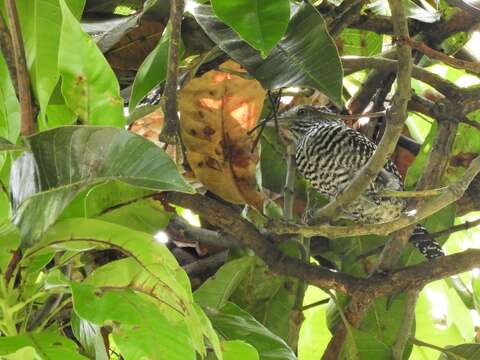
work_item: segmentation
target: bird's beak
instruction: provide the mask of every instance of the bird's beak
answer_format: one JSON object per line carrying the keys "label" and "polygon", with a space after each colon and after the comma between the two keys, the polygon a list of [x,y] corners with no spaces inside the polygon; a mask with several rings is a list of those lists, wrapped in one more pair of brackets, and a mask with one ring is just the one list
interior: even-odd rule
{"label": "bird's beak", "polygon": [[290,126],[290,125],[294,119],[293,117],[277,117],[276,121],[274,118],[273,118],[266,122],[266,126],[269,127],[276,127],[275,122],[277,122],[278,126],[282,128],[286,128]]}

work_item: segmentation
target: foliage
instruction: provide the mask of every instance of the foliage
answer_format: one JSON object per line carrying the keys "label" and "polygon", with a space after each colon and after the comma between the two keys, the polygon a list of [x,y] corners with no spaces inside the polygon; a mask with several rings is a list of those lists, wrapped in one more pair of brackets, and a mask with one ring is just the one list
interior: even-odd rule
{"label": "foliage", "polygon": [[[480,282],[477,271],[430,283],[420,292],[411,333],[400,326],[407,315],[405,293],[375,299],[356,329],[346,322],[348,296],[312,286],[294,277],[276,274],[253,251],[241,246],[245,234],[227,233],[234,221],[216,229],[203,218],[165,201],[169,192],[200,193],[229,205],[241,219],[247,219],[284,255],[297,260],[317,262],[338,272],[365,279],[375,266],[386,236],[367,236],[332,239],[281,237],[266,232],[265,221],[281,219],[287,173],[283,141],[272,127],[256,139],[254,130],[261,117],[274,119],[280,99],[280,110],[297,104],[324,105],[350,110],[370,90],[364,88],[379,72],[344,73],[341,56],[389,57],[385,50],[392,42],[392,21],[387,1],[345,3],[285,0],[231,0],[187,1],[183,17],[179,64],[170,63],[172,24],[167,15],[176,1],[140,0],[0,0],[0,16],[10,31],[0,28],[0,333],[0,358],[5,359],[311,360],[321,358],[334,332],[343,324],[348,331],[340,359],[391,359],[397,339],[408,338],[403,359],[479,359],[477,318],[480,307]],[[477,23],[450,2],[403,1],[412,33],[433,48],[461,49]],[[400,145],[394,161],[405,171],[405,188],[414,190],[433,149],[440,124],[435,112],[411,106],[403,135],[419,143],[417,154],[402,158]],[[480,151],[478,129],[463,122],[458,128],[441,182],[444,187],[457,180]],[[35,113],[26,114],[18,79],[28,75],[16,70],[9,34],[18,32],[6,10],[7,1],[17,6]],[[170,70],[178,66],[179,144],[167,147],[157,139],[166,121],[160,108],[173,99],[163,92]],[[479,217],[478,201],[472,204],[457,203],[443,209],[422,222],[433,234]],[[417,53],[416,65],[463,90],[473,90],[480,82],[478,76]],[[438,237],[449,254],[480,245],[478,227]],[[308,183],[293,173],[294,219],[298,223],[307,204],[326,200],[311,194]],[[392,81],[383,76],[361,108],[378,111],[391,106]],[[412,79],[412,87],[423,106],[434,106],[443,96],[421,81]],[[399,258],[399,268],[425,261],[410,245]],[[135,67],[112,56],[126,50],[144,55]],[[383,131],[385,123],[373,119],[359,130],[371,137]],[[469,106],[465,119],[478,123],[477,97]],[[171,220],[180,216],[195,225],[176,231]],[[36,124],[35,134],[20,133],[29,115]],[[445,22],[463,15],[462,24]],[[224,248],[233,235],[237,241]]]}

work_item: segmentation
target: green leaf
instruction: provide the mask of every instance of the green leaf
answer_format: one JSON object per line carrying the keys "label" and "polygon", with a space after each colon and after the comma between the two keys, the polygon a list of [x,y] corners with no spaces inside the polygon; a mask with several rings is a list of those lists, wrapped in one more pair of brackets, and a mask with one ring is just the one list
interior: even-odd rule
{"label": "green leaf", "polygon": [[62,17],[59,0],[39,0],[35,1],[25,0],[17,1],[20,17],[22,20],[22,33],[25,42],[26,56],[32,82],[32,87],[36,97],[40,106],[40,111],[45,114],[49,100],[56,86],[59,79],[58,60],[58,55]]}
{"label": "green leaf", "polygon": [[20,238],[18,230],[14,225],[4,218],[0,222],[0,273],[4,274],[10,261],[12,256],[12,252],[17,248],[20,242]]}
{"label": "green leaf", "polygon": [[222,349],[224,360],[236,360],[240,359],[245,360],[260,360],[259,355],[257,351],[254,347],[247,343],[242,341],[236,340],[226,341],[222,342]]}
{"label": "green leaf", "polygon": [[130,359],[134,360],[143,358],[163,360],[163,359],[182,360],[195,359],[195,353],[189,338],[186,325],[179,321],[170,321],[166,318],[155,304],[128,289],[108,290],[103,291],[92,286],[72,282],[71,285],[75,312],[81,317],[99,325],[109,324],[114,322],[113,335],[115,341],[125,359]]}
{"label": "green leaf", "polygon": [[[448,323],[443,328],[439,328],[432,318],[432,308],[438,300],[427,296],[427,289],[431,289],[435,286],[443,285],[441,281],[440,281],[429,284],[420,294],[415,311],[416,325],[416,330],[415,337],[425,342],[433,344],[442,347],[449,345],[454,345],[463,343],[466,341],[459,330],[454,324]],[[412,356],[412,358],[417,359],[417,358],[426,360],[435,359],[438,355],[437,351],[429,348],[414,346]],[[434,292],[437,296],[441,296],[438,290]]]}
{"label": "green leaf", "polygon": [[87,360],[87,358],[79,354],[75,343],[71,339],[48,332],[43,332],[41,333],[26,333],[14,336],[4,336],[0,337],[0,355],[8,355],[14,353],[23,348],[28,347],[33,348],[37,355],[34,359],[52,359]]}
{"label": "green leaf", "polygon": [[20,106],[13,87],[5,60],[0,51],[0,136],[12,143],[16,143],[17,140],[20,133]]}
{"label": "green leaf", "polygon": [[11,175],[11,183],[14,213],[14,222],[21,230],[23,247],[35,243],[46,229],[53,224],[66,206],[79,192],[93,184],[113,180],[121,181],[131,185],[157,191],[171,190],[187,192],[193,191],[179,174],[175,165],[164,151],[146,139],[121,129],[102,127],[76,127],[72,126],[53,129],[28,138],[33,154],[27,153],[15,161]]}
{"label": "green leaf", "polygon": [[248,43],[256,49],[260,50],[262,57],[266,57],[271,50],[275,46],[285,33],[289,21],[290,9],[290,5],[288,0],[212,0],[211,3],[216,15],[224,22],[231,27]]}
{"label": "green leaf", "polygon": [[462,344],[457,346],[445,348],[445,352],[441,354],[438,360],[476,360],[480,358],[480,344],[475,344]]}
{"label": "green leaf", "polygon": [[111,68],[91,37],[84,33],[78,21],[72,14],[64,0],[59,0],[63,19],[61,31],[58,65],[63,79],[62,86],[62,92],[68,106],[86,123],[97,125],[109,125],[123,127],[126,122],[123,112],[123,100],[120,96],[119,84]]}
{"label": "green leaf", "polygon": [[233,59],[238,62],[266,88],[271,89],[293,86],[303,86],[317,89],[325,93],[334,103],[342,104],[342,83],[343,72],[337,49],[333,40],[326,29],[325,21],[315,8],[307,2],[302,2],[291,18],[285,35],[265,60],[261,58],[260,53],[241,40],[237,34],[220,21],[213,13],[211,6],[197,5],[192,11],[198,23],[212,40]]}
{"label": "green leaf", "polygon": [[348,338],[345,344],[344,351],[346,354],[346,360],[369,360],[373,359],[378,360],[388,360],[392,359],[392,354],[390,348],[370,334],[364,332],[354,328],[350,328]]}
{"label": "green leaf", "polygon": [[[326,348],[331,337],[330,331],[327,329],[326,316],[327,305],[325,304],[308,309],[304,311],[305,320],[302,324],[299,335],[298,344],[298,358],[304,360],[317,360],[321,358]],[[311,304],[329,297],[330,296],[318,288],[310,285],[307,289],[304,299],[304,305]]]}
{"label": "green leaf", "polygon": [[226,340],[241,340],[250,344],[256,348],[261,360],[296,360],[295,354],[281,338],[271,332],[248,313],[243,310],[233,303],[228,303],[220,310],[208,310],[207,313],[215,329],[223,335]]}
{"label": "green leaf", "polygon": [[[132,112],[141,100],[156,86],[164,81],[166,77],[168,57],[168,51],[171,29],[170,22],[165,29],[159,42],[152,52],[148,55],[139,68],[136,74],[129,103],[129,111]],[[184,50],[182,45],[180,48],[180,58],[182,57]]]}
{"label": "green leaf", "polygon": [[251,269],[254,263],[254,257],[250,256],[231,261],[223,265],[216,273],[216,274],[205,281],[200,288],[195,291],[194,296],[195,301],[202,306],[218,309],[224,306],[237,287],[243,280],[249,269]]}
{"label": "green leaf", "polygon": [[76,338],[80,343],[87,354],[87,355],[96,360],[107,360],[109,359],[102,336],[100,327],[84,319],[79,318],[74,312],[72,312],[71,319],[71,327],[74,334]]}
{"label": "green leaf", "polygon": [[[169,321],[178,320],[178,316],[184,318],[190,336],[190,340],[196,350],[201,354],[205,354],[205,346],[202,337],[207,337],[217,353],[221,355],[218,345],[218,337],[211,329],[211,324],[201,310],[194,304],[188,277],[166,246],[156,241],[152,235],[130,229],[122,226],[91,219],[70,219],[58,223],[46,233],[41,242],[24,254],[26,259],[33,255],[54,249],[58,251],[66,250],[85,251],[95,248],[100,249],[115,248],[130,257],[112,262],[98,269],[87,278],[86,283],[102,290],[111,288],[128,289],[141,293],[155,303]],[[99,322],[88,316],[87,319],[97,324]]]}
{"label": "green leaf", "polygon": [[383,35],[368,31],[348,28],[342,31],[339,41],[341,45],[339,45],[340,51],[343,55],[368,56],[373,56],[378,54],[382,51],[383,39]]}

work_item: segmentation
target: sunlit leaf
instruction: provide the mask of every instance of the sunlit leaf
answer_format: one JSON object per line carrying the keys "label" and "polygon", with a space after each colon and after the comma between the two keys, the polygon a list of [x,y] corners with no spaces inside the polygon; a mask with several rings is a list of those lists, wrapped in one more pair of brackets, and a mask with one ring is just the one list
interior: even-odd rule
{"label": "sunlit leaf", "polygon": [[111,68],[91,37],[84,33],[78,21],[72,14],[64,0],[59,0],[63,19],[61,31],[58,61],[59,70],[62,77],[62,92],[68,105],[85,123],[97,125],[111,125],[121,127],[125,125],[125,118],[123,112],[123,100],[120,96],[118,82]]}
{"label": "sunlit leaf", "polygon": [[223,352],[224,360],[236,360],[240,359],[245,360],[260,360],[259,355],[257,351],[254,347],[247,343],[243,341],[235,340],[230,341],[226,341],[222,342],[222,348]]}
{"label": "sunlit leaf", "polygon": [[51,332],[42,332],[40,333],[26,333],[14,336],[4,336],[0,337],[0,355],[8,355],[14,353],[23,348],[28,347],[33,348],[37,355],[35,359],[57,359],[86,360],[87,358],[79,354],[75,343],[66,337],[60,336]]}
{"label": "sunlit leaf", "polygon": [[75,311],[80,317],[99,325],[115,321],[118,325],[113,328],[113,336],[125,359],[130,360],[145,358],[161,360],[165,359],[180,360],[195,360],[194,350],[190,343],[186,326],[180,322],[169,321],[159,310],[154,303],[149,301],[129,290],[108,290],[102,291],[91,286],[77,283],[71,283],[74,307]]}
{"label": "sunlit leaf", "polygon": [[224,22],[231,27],[248,43],[253,47],[259,50],[264,58],[278,42],[284,34],[288,24],[290,11],[290,5],[288,0],[266,0],[261,1],[257,0],[212,0],[211,3],[216,15]]}

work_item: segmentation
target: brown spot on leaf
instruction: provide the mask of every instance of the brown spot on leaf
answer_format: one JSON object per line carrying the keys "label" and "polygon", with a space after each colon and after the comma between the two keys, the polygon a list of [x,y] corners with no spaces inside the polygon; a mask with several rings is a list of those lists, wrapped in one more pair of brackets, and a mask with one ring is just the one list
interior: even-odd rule
{"label": "brown spot on leaf", "polygon": [[468,167],[473,160],[479,155],[475,153],[465,152],[461,152],[456,155],[451,157],[450,160],[450,165],[454,167]]}
{"label": "brown spot on leaf", "polygon": [[215,132],[215,130],[208,126],[207,126],[203,128],[203,131],[204,135],[209,136],[213,135]]}

